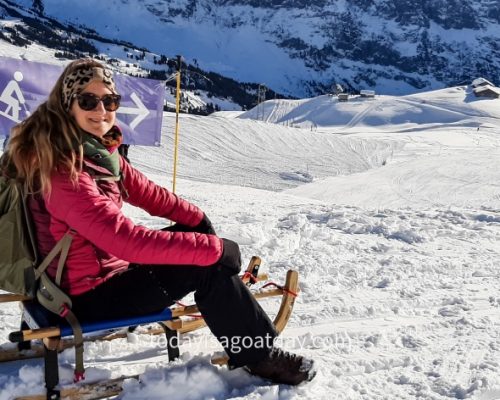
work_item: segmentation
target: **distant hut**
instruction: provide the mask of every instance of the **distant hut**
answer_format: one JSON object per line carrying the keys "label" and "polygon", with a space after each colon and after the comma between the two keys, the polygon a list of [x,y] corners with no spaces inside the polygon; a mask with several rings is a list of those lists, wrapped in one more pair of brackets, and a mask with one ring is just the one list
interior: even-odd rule
{"label": "distant hut", "polygon": [[476,97],[500,98],[500,88],[495,87],[491,85],[483,85],[485,86],[474,87],[473,91]]}
{"label": "distant hut", "polygon": [[373,90],[361,90],[360,92],[360,96],[366,98],[374,98],[375,96],[375,91]]}
{"label": "distant hut", "polygon": [[339,93],[338,96],[338,101],[345,102],[347,102],[349,98],[349,97],[348,93]]}
{"label": "distant hut", "polygon": [[474,79],[472,82],[472,87],[475,88],[488,85],[494,87],[494,84],[490,82],[484,78],[480,77],[481,78]]}

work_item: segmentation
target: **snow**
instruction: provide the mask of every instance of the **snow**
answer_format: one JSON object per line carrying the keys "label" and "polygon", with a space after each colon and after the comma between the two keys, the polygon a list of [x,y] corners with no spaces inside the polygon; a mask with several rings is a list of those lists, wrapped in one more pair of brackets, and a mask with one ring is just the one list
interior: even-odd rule
{"label": "snow", "polygon": [[[312,382],[296,387],[271,384],[241,371],[210,365],[210,355],[222,350],[206,328],[182,336],[182,358],[169,364],[162,338],[130,333],[126,339],[84,344],[88,381],[140,373],[140,380],[128,379],[121,399],[402,399],[500,399],[500,298],[498,262],[500,254],[500,172],[498,168],[500,136],[500,99],[475,99],[467,86],[399,97],[379,96],[340,103],[328,96],[296,101],[271,101],[240,115],[230,112],[207,117],[180,116],[180,144],[177,192],[207,211],[219,235],[240,242],[244,261],[257,254],[263,258],[263,270],[280,283],[289,268],[299,270],[301,290],[289,323],[280,339],[281,347],[315,359],[318,373]],[[156,182],[171,188],[174,116],[165,113],[161,148],[132,147],[130,151],[132,163]],[[0,364],[0,399],[37,392],[42,388],[43,365],[41,359]],[[9,348],[8,333],[18,327],[20,313],[16,304],[2,304],[0,333],[2,348]],[[71,384],[74,353],[71,348],[60,355],[60,374],[63,383]],[[124,211],[137,222],[157,229],[166,223],[128,206]],[[272,317],[279,306],[279,299],[269,299],[261,303]]]}

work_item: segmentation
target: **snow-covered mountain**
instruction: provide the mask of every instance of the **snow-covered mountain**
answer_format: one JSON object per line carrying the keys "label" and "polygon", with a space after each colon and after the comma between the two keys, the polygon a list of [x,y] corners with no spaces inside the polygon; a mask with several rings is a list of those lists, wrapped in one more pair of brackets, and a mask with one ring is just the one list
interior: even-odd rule
{"label": "snow-covered mountain", "polygon": [[18,4],[34,8],[57,20],[91,28],[104,37],[128,41],[161,54],[182,54],[189,62],[244,82],[264,83],[276,91],[300,97],[329,91],[335,82],[353,90],[372,89],[385,94],[405,94],[453,85],[481,75],[495,83],[499,82],[500,50],[497,39],[500,35],[500,5],[498,1],[484,0],[306,0],[112,0],[108,1],[92,0],[81,2],[54,0],[18,0]]}

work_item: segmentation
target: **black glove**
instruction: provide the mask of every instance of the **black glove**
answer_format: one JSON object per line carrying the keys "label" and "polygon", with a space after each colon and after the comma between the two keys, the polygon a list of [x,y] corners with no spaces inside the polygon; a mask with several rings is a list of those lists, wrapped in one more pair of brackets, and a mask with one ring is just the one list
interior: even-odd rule
{"label": "black glove", "polygon": [[199,233],[216,235],[216,233],[211,222],[205,213],[203,218],[199,224],[193,228],[193,232],[197,232]]}
{"label": "black glove", "polygon": [[230,276],[237,274],[241,271],[241,255],[239,245],[235,242],[228,239],[222,239],[223,243],[223,252],[221,257],[216,264],[217,269],[222,272]]}
{"label": "black glove", "polygon": [[216,234],[211,222],[205,214],[200,223],[194,227],[191,227],[183,224],[177,223],[173,225],[163,229],[163,230],[175,232],[194,232],[206,234],[211,234],[215,235]]}

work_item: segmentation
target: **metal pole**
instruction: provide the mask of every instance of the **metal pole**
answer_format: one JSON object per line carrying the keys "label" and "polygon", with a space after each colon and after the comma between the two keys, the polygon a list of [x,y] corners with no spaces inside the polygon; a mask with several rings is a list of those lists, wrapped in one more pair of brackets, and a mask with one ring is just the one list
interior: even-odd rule
{"label": "metal pole", "polygon": [[181,57],[179,54],[177,57],[177,61],[176,94],[176,118],[175,125],[174,148],[174,157],[173,180],[173,185],[172,192],[175,193],[176,187],[177,164],[178,160],[178,139],[179,123],[180,101],[180,96],[181,74]]}

